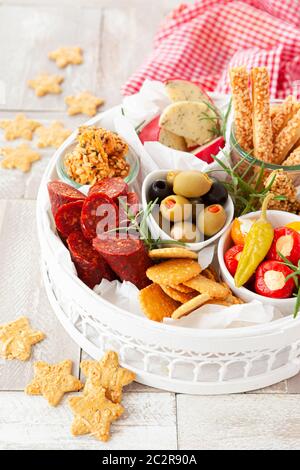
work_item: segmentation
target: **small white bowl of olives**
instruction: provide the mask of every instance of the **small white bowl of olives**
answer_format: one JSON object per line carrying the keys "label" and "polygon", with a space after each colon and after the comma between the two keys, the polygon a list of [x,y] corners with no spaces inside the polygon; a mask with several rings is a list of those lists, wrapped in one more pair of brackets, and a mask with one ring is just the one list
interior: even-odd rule
{"label": "small white bowl of olives", "polygon": [[142,203],[144,210],[151,201],[157,201],[147,222],[153,238],[172,242],[177,241],[185,244],[189,249],[197,251],[214,242],[227,230],[234,216],[234,208],[232,200],[223,184],[215,179],[210,178],[207,174],[196,170],[156,170],[147,175],[142,185]]}

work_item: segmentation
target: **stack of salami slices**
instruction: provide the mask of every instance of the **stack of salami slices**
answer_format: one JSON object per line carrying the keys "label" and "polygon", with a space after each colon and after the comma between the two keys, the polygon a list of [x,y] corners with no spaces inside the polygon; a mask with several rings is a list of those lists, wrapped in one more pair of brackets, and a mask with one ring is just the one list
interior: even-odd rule
{"label": "stack of salami slices", "polygon": [[100,283],[103,278],[110,280],[118,279],[131,282],[141,289],[150,283],[145,274],[151,262],[143,242],[137,238],[125,236],[119,236],[117,232],[112,230],[127,222],[127,213],[125,209],[126,205],[130,208],[130,212],[135,215],[138,211],[139,203],[136,193],[130,192],[128,186],[121,177],[106,178],[92,186],[87,196],[76,189],[61,181],[56,180],[48,183],[48,189],[52,212],[57,230],[62,240],[66,243],[75,266],[78,276],[85,284],[91,288]]}

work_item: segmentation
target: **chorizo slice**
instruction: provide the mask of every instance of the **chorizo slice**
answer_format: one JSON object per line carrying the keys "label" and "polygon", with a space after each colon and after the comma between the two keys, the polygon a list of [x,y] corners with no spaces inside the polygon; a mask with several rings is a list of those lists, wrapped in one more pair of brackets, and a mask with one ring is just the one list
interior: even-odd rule
{"label": "chorizo slice", "polygon": [[111,178],[106,178],[94,184],[90,189],[88,195],[89,196],[96,193],[100,193],[107,196],[115,201],[118,197],[122,196],[126,196],[128,192],[128,186],[124,179],[120,177],[113,177]]}
{"label": "chorizo slice", "polygon": [[81,226],[84,236],[89,240],[91,240],[100,234],[109,230],[112,230],[118,227],[118,208],[114,201],[106,195],[101,193],[94,193],[87,197],[83,204],[81,216]]}
{"label": "chorizo slice", "polygon": [[50,181],[47,186],[51,205],[52,212],[54,217],[61,206],[67,203],[74,202],[79,200],[83,200],[87,197],[78,190],[67,184],[63,182],[58,180]]}
{"label": "chorizo slice", "polygon": [[150,258],[144,243],[139,239],[122,236],[114,237],[110,234],[104,234],[99,237],[93,239],[93,246],[106,261],[117,275],[122,281],[130,281],[140,289],[145,287],[150,284],[150,282],[146,275],[146,270],[153,264]]}
{"label": "chorizo slice", "polygon": [[56,227],[62,237],[67,238],[72,232],[76,230],[80,230],[81,226],[81,213],[84,201],[83,200],[79,200],[65,204],[63,204],[57,211],[55,217],[55,221]]}
{"label": "chorizo slice", "polygon": [[72,260],[74,263],[78,276],[88,287],[92,288],[100,283],[103,278],[104,278],[110,281],[116,279],[116,276],[107,263],[93,247],[91,243],[86,240],[81,231],[75,231],[70,234],[67,239],[67,244]]}

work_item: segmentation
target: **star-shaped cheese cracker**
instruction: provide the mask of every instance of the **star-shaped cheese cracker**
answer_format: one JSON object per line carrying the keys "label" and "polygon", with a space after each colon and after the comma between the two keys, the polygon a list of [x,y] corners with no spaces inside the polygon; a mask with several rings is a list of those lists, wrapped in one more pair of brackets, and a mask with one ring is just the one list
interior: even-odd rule
{"label": "star-shaped cheese cracker", "polygon": [[50,147],[58,148],[66,139],[70,135],[72,131],[64,127],[64,124],[58,121],[53,121],[49,127],[42,126],[38,128],[37,133],[39,139],[37,144],[39,148]]}
{"label": "star-shaped cheese cracker", "polygon": [[56,65],[60,68],[63,68],[70,64],[72,64],[77,65],[83,63],[82,50],[80,47],[71,46],[69,47],[61,47],[49,53],[48,56],[50,59],[56,61]]}
{"label": "star-shaped cheese cracker", "polygon": [[59,94],[63,91],[60,85],[64,80],[64,77],[58,75],[40,74],[34,79],[28,81],[28,87],[35,89],[36,96],[41,97],[47,94]]}
{"label": "star-shaped cheese cracker", "polygon": [[39,122],[29,119],[28,120],[24,114],[17,114],[15,119],[0,120],[0,128],[5,129],[4,136],[6,140],[13,140],[18,138],[22,138],[28,140],[32,140],[33,132],[41,125]]}
{"label": "star-shaped cheese cracker", "polygon": [[102,441],[107,441],[109,438],[110,424],[120,417],[124,411],[124,408],[119,404],[113,403],[105,397],[105,390],[102,388],[95,393],[89,393],[85,395],[69,397],[69,403],[70,407],[75,417],[72,426],[71,431],[74,436],[76,436],[90,433],[98,439]]}
{"label": "star-shaped cheese cracker", "polygon": [[82,361],[80,365],[81,369],[87,378],[84,390],[84,393],[88,393],[99,388],[104,387],[106,391],[106,397],[115,403],[120,403],[122,398],[122,388],[132,382],[135,378],[135,374],[129,370],[120,367],[117,353],[109,350],[99,362],[88,360]]}
{"label": "star-shaped cheese cracker", "polygon": [[0,163],[2,168],[9,169],[17,168],[24,172],[28,172],[30,169],[33,162],[40,160],[40,154],[34,151],[26,144],[22,144],[17,147],[8,147],[0,148],[0,156],[2,155],[4,157]]}
{"label": "star-shaped cheese cracker", "polygon": [[28,318],[24,317],[21,317],[14,321],[6,324],[0,325],[0,341],[2,342],[1,355],[6,359],[17,359],[23,361],[29,360],[31,353],[31,347],[45,338],[45,334],[40,331],[35,331],[31,329]]}
{"label": "star-shaped cheese cracker", "polygon": [[74,115],[82,113],[91,116],[95,115],[98,107],[104,104],[104,100],[96,97],[87,91],[85,91],[80,93],[75,96],[69,96],[65,97],[65,103],[69,106],[68,111],[68,115]]}
{"label": "star-shaped cheese cracker", "polygon": [[35,376],[32,382],[25,388],[25,392],[29,395],[43,395],[51,406],[56,406],[61,400],[66,392],[80,391],[83,385],[77,378],[72,375],[72,360],[66,360],[59,363],[52,365],[42,361],[39,361],[34,364],[34,368]]}

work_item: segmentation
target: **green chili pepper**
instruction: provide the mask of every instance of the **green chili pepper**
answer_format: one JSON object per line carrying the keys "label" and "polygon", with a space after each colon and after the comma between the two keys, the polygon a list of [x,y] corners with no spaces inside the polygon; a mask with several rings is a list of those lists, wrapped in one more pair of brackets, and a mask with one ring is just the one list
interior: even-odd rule
{"label": "green chili pepper", "polygon": [[234,278],[236,287],[242,287],[251,277],[260,263],[261,263],[267,254],[271,246],[274,235],[274,231],[273,227],[266,217],[266,212],[268,204],[273,197],[273,193],[268,193],[263,202],[260,217],[252,226],[246,238],[245,245],[238,263],[238,267]]}

